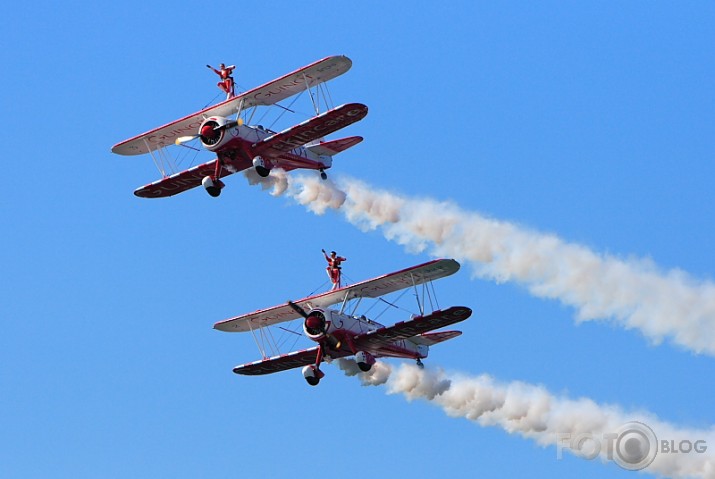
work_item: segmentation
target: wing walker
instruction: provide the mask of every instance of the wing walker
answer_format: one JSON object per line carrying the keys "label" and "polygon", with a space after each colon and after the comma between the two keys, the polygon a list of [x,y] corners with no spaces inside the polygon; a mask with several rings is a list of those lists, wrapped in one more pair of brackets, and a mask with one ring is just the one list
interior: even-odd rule
{"label": "wing walker", "polygon": [[[249,91],[236,95],[234,91],[233,66],[220,65],[219,70],[207,65],[222,78],[218,85],[228,95],[225,101],[114,145],[111,152],[121,155],[140,155],[150,153],[162,176],[161,179],[137,189],[134,193],[138,197],[153,198],[172,196],[200,185],[213,197],[218,197],[225,186],[221,178],[253,167],[259,176],[266,178],[275,167],[285,170],[306,169],[318,171],[323,179],[327,178],[325,170],[331,168],[333,156],[361,142],[363,138],[357,135],[328,141],[325,137],[362,119],[367,115],[368,107],[359,103],[347,103],[319,114],[319,99],[322,92],[326,105],[329,101],[325,91],[325,83],[347,72],[352,66],[351,60],[345,56],[330,56]],[[258,107],[274,105],[304,91],[309,91],[316,114],[308,120],[280,132],[274,132],[250,123]],[[215,159],[176,173],[168,172],[167,165],[173,164],[173,158],[168,150],[175,145],[185,146],[198,139],[202,148],[216,154]]]}

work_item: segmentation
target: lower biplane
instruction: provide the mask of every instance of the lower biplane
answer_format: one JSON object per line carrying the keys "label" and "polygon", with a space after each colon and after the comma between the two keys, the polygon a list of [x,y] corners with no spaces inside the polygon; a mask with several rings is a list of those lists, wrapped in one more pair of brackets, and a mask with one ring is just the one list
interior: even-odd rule
{"label": "lower biplane", "polygon": [[[215,329],[228,332],[250,332],[259,337],[263,335],[264,328],[291,320],[303,318],[303,333],[318,345],[308,349],[267,357],[264,350],[262,360],[236,366],[233,370],[238,375],[262,375],[302,367],[302,373],[309,385],[317,385],[324,374],[320,368],[322,362],[353,355],[360,370],[368,372],[378,357],[386,357],[414,359],[422,367],[422,359],[427,357],[430,346],[459,336],[461,331],[433,331],[466,320],[472,313],[470,308],[461,306],[425,311],[428,296],[431,304],[433,294],[428,291],[432,281],[456,273],[460,264],[452,259],[440,259],[296,301],[246,314],[219,322],[214,325]],[[418,301],[420,314],[390,326],[386,326],[354,313],[363,298],[379,298],[390,293],[408,288],[416,288],[421,284],[423,288],[422,301]],[[347,311],[348,302],[356,303],[352,312]],[[340,309],[331,309],[327,307],[341,303]]]}
{"label": "lower biplane", "polygon": [[[357,103],[344,104],[319,114],[319,105],[311,89],[318,93],[323,90],[324,83],[348,71],[353,63],[346,56],[331,56],[323,59],[261,86],[237,95],[230,93],[227,100],[175,121],[112,146],[112,152],[121,155],[136,155],[150,153],[162,176],[159,180],[137,189],[134,194],[140,197],[152,198],[172,196],[200,185],[213,197],[219,196],[224,186],[222,178],[253,167],[260,177],[267,177],[274,167],[289,171],[296,169],[310,169],[319,171],[322,178],[327,179],[325,170],[331,168],[333,156],[361,142],[363,138],[356,136],[326,141],[326,136],[362,119],[367,115],[367,106]],[[272,105],[304,91],[309,91],[316,113],[314,117],[278,133],[250,123],[257,108]],[[192,140],[199,140],[202,147],[216,155],[216,159],[170,175],[165,165],[172,163],[172,155],[166,150],[173,145],[187,146]]]}

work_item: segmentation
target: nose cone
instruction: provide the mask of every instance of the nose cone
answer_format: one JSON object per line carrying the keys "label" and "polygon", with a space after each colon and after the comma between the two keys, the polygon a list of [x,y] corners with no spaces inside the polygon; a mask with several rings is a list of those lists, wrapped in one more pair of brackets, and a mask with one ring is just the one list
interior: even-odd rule
{"label": "nose cone", "polygon": [[209,125],[204,125],[201,129],[201,136],[205,137],[206,138],[213,139],[217,137],[218,133],[213,128],[213,126]]}
{"label": "nose cone", "polygon": [[322,329],[323,321],[316,315],[311,315],[306,319],[305,323],[307,328],[311,330],[315,330],[318,331]]}

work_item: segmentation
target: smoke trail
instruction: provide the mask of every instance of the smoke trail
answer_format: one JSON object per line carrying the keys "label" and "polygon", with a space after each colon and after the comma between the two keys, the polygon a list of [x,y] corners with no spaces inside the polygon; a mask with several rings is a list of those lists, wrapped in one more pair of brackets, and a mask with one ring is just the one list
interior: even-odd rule
{"label": "smoke trail", "polygon": [[[612,461],[629,470],[641,469],[652,474],[678,478],[690,477],[715,478],[715,458],[710,449],[715,443],[715,429],[703,430],[679,429],[646,412],[628,413],[616,406],[598,404],[587,398],[573,399],[555,396],[543,387],[520,382],[500,383],[487,374],[474,377],[446,373],[440,370],[421,369],[412,365],[402,364],[394,370],[388,363],[377,362],[369,373],[361,373],[354,360],[340,359],[338,365],[349,376],[358,376],[363,385],[386,385],[389,394],[401,394],[409,400],[422,399],[440,407],[450,416],[466,418],[482,426],[497,426],[509,433],[531,439],[543,446],[556,446],[558,459],[564,451],[586,459],[594,459],[599,456],[605,461]],[[671,444],[682,445],[679,454],[669,450]],[[648,437],[642,431],[650,431],[655,435]],[[688,453],[681,452],[689,447]]]}
{"label": "smoke trail", "polygon": [[657,345],[666,337],[677,344],[699,353],[715,354],[715,284],[707,281],[697,281],[681,270],[662,271],[651,261],[643,259],[624,260],[608,255],[596,253],[581,245],[566,242],[554,235],[541,233],[508,222],[491,219],[476,213],[463,210],[452,202],[410,198],[372,188],[365,183],[352,179],[341,179],[339,187],[331,181],[274,171],[267,180],[277,185],[272,194],[277,196],[285,194],[316,214],[324,214],[328,209],[340,211],[350,222],[363,230],[380,229],[386,238],[402,245],[410,252],[428,251],[434,256],[447,256],[469,262],[476,276],[501,282],[514,281],[527,287],[530,293],[538,297],[556,299],[576,309],[578,321],[610,319],[627,329],[637,329]]}

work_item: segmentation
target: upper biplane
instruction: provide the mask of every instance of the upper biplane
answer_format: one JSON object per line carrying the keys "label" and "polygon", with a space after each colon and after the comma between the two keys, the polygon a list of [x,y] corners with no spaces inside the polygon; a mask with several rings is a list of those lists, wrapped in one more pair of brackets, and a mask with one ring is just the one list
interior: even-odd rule
{"label": "upper biplane", "polygon": [[[363,371],[369,371],[378,357],[414,358],[421,367],[421,360],[427,357],[430,346],[461,335],[460,331],[432,331],[467,319],[472,311],[469,307],[457,306],[442,310],[433,308],[433,292],[428,291],[432,281],[456,273],[460,264],[452,259],[440,259],[296,301],[253,312],[219,322],[214,325],[215,329],[228,332],[252,332],[255,337],[264,337],[263,328],[303,317],[303,333],[319,345],[307,349],[268,357],[262,349],[264,359],[234,367],[233,372],[244,375],[261,375],[301,367],[304,378],[311,385],[317,385],[324,374],[319,367],[323,361],[350,356],[354,356],[358,367]],[[385,326],[355,313],[363,298],[379,298],[390,293],[408,288],[415,288],[416,294],[421,284],[423,289],[422,300],[418,297],[419,315],[414,315],[409,319],[389,326]],[[327,307],[341,303],[340,309],[331,309]],[[354,303],[352,311],[347,311],[349,302]],[[430,312],[426,311],[428,297],[431,308]]]}
{"label": "upper biplane", "polygon": [[[361,142],[363,137],[355,136],[325,142],[324,137],[364,118],[368,110],[365,105],[357,103],[345,104],[318,114],[318,105],[311,89],[321,92],[324,83],[348,71],[353,63],[346,56],[331,56],[323,59],[249,91],[233,96],[220,103],[112,146],[112,152],[121,155],[136,155],[150,153],[164,178],[135,190],[135,196],[150,198],[171,196],[201,185],[214,197],[219,196],[224,184],[220,178],[252,167],[261,177],[267,177],[273,168],[281,168],[287,171],[300,168],[318,170],[324,180],[327,176],[324,171],[332,166],[332,156]],[[317,115],[301,123],[278,133],[262,127],[249,125],[257,107],[273,105],[303,91],[309,91]],[[216,154],[216,159],[170,175],[164,166],[172,158],[165,150],[172,145],[182,145],[196,139],[208,150]]]}

